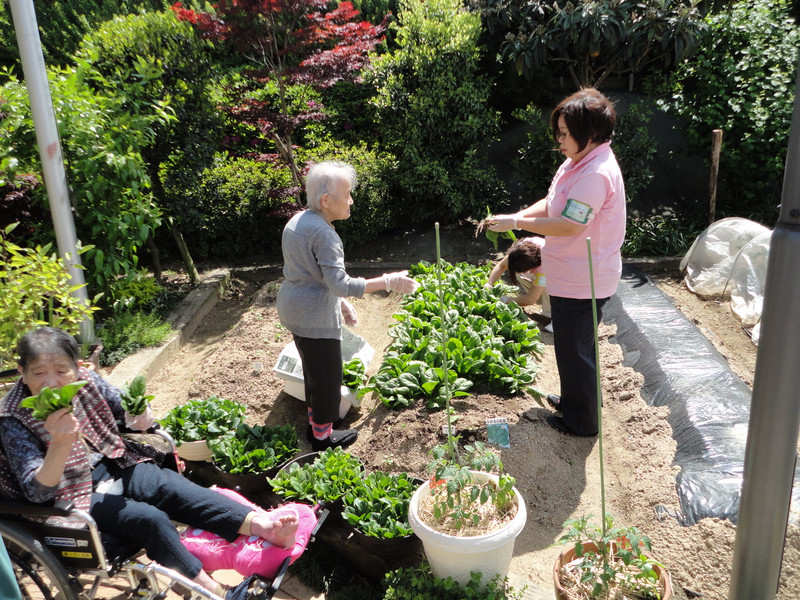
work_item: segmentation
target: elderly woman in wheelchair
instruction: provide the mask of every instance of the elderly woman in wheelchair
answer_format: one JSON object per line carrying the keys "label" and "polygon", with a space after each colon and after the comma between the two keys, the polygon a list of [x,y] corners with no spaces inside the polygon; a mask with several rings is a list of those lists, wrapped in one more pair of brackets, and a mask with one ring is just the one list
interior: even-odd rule
{"label": "elderly woman in wheelchair", "polygon": [[[66,500],[91,515],[101,533],[123,543],[138,545],[154,561],[218,595],[224,596],[227,591],[206,572],[200,559],[188,550],[172,520],[203,530],[233,544],[241,535],[266,541],[265,547],[293,549],[300,521],[295,510],[264,511],[217,491],[194,484],[175,471],[164,467],[165,455],[154,447],[136,442],[121,435],[117,422],[125,417],[118,390],[97,374],[81,365],[77,342],[63,330],[45,327],[23,335],[18,347],[20,378],[0,404],[0,498],[43,503]],[[56,388],[80,380],[88,381],[74,396],[71,408],[58,409],[42,421],[33,417],[31,409],[21,407],[20,402],[28,396],[37,394],[45,387]],[[141,431],[152,426],[152,417],[146,417],[133,425]],[[50,516],[47,521],[58,524],[64,517]]]}

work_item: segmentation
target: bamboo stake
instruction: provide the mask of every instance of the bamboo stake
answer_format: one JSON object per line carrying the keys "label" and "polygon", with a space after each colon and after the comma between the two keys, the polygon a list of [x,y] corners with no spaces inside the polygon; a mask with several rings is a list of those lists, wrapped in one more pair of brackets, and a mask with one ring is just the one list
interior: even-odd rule
{"label": "bamboo stake", "polygon": [[[606,520],[605,482],[604,471],[602,420],[602,389],[600,372],[601,368],[600,361],[597,309],[594,283],[592,253],[591,246],[591,237],[586,238],[587,246],[590,284],[591,290],[596,366],[596,386],[598,421],[598,450],[600,466],[601,506],[601,522],[603,539],[605,540],[607,533]],[[602,551],[605,562],[607,560],[607,549],[603,543]]]}
{"label": "bamboo stake", "polygon": [[439,223],[435,222],[436,257],[437,290],[439,302],[442,336],[442,366],[446,403],[446,416],[448,431],[448,448],[451,460],[455,461],[457,457],[452,427],[452,423],[450,411],[450,400],[451,398],[449,380],[449,374],[447,356],[447,342],[449,338],[445,318],[444,300],[442,282],[441,255],[440,244]]}

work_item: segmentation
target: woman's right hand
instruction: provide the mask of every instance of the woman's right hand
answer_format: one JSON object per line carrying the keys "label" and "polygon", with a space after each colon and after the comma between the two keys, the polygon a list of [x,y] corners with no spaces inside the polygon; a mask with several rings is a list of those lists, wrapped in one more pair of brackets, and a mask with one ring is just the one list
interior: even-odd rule
{"label": "woman's right hand", "polygon": [[402,271],[398,272],[384,274],[383,277],[386,291],[393,291],[405,294],[413,293],[419,287],[419,283],[413,279],[407,276],[408,271]]}
{"label": "woman's right hand", "polygon": [[79,422],[71,411],[71,407],[65,407],[51,413],[46,419],[44,423],[44,427],[52,437],[51,444],[70,446],[77,440],[80,430]]}

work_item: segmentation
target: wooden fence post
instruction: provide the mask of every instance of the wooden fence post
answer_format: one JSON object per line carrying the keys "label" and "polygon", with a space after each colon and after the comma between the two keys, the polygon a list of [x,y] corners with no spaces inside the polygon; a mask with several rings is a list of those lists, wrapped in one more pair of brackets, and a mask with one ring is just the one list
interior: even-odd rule
{"label": "wooden fence post", "polygon": [[708,218],[708,224],[711,225],[715,220],[716,197],[718,176],[722,136],[722,130],[716,128],[712,133],[711,169],[709,187],[710,198]]}

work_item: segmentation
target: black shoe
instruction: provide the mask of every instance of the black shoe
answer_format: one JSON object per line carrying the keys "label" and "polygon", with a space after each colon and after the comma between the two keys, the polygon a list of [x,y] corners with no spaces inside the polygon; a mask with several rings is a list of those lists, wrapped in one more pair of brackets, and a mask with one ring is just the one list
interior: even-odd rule
{"label": "black shoe", "polygon": [[548,404],[556,411],[560,411],[560,403],[561,399],[559,395],[551,394],[546,397],[546,399]]}
{"label": "black shoe", "polygon": [[[309,423],[306,430],[306,437],[307,441],[312,442],[314,439],[312,427]],[[332,429],[336,430],[337,428],[341,426],[342,422],[342,418],[338,418],[340,419],[335,420],[332,425]]]}
{"label": "black shoe", "polygon": [[345,447],[355,442],[358,436],[358,431],[354,429],[349,429],[345,430],[332,430],[329,437],[321,440],[315,438],[311,440],[312,451],[323,451],[329,448],[340,447]]}
{"label": "black shoe", "polygon": [[567,427],[562,418],[555,416],[546,416],[546,422],[554,429],[560,433],[572,437],[595,437],[599,434],[597,432],[591,433],[578,433],[573,431],[568,427]]}

